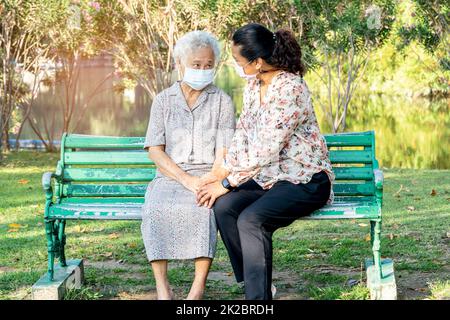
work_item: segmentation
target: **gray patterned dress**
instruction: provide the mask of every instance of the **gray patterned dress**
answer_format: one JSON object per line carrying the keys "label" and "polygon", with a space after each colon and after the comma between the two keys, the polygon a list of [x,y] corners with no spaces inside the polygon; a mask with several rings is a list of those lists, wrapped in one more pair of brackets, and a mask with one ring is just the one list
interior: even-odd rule
{"label": "gray patterned dress", "polygon": [[[231,98],[221,90],[211,84],[203,90],[193,107],[189,108],[181,90],[180,82],[176,83],[156,96],[151,107],[150,117],[144,145],[144,150],[150,146],[165,145],[165,152],[180,168],[192,175],[200,176],[210,171],[215,159],[215,150],[219,148],[228,147],[232,139],[235,127],[235,111]],[[195,194],[176,181],[165,176],[158,169],[155,178],[149,183],[145,197],[145,203],[142,210],[142,219],[141,230],[147,256],[149,261],[171,259],[192,259],[200,257],[214,257],[217,239],[217,227],[212,209],[197,206]]]}

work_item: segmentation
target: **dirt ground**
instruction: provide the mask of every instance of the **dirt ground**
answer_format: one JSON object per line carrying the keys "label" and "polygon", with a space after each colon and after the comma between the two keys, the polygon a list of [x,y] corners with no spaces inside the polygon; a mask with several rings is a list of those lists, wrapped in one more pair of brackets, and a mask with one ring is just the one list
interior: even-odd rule
{"label": "dirt ground", "polygon": [[[440,272],[413,272],[405,270],[395,271],[398,296],[398,300],[408,300],[425,299],[431,294],[428,283],[440,279],[448,278],[450,272],[450,268],[445,268]],[[301,286],[307,286],[308,280],[301,279],[299,275],[293,272],[273,270],[273,281],[278,289],[275,299],[284,300],[306,300],[311,298],[298,292],[298,283],[302,282]],[[120,277],[124,279],[133,279],[144,280],[149,276],[142,272],[143,267],[140,265],[136,265],[110,260],[99,262],[84,261],[84,268],[93,268],[104,270],[104,275],[113,274],[113,270],[121,269],[128,272],[120,273]],[[101,299],[122,300],[152,300],[156,299],[156,291],[153,285],[121,285],[114,297],[106,297]],[[361,270],[355,269],[337,268],[333,266],[320,265],[308,270],[310,273],[343,275],[351,279],[361,279]],[[234,285],[235,281],[233,275],[227,272],[211,271],[208,278],[210,280],[228,287]],[[31,288],[21,287],[12,295],[16,299],[31,299]],[[176,299],[182,299],[183,289],[173,286]],[[208,293],[209,298],[221,300],[220,293],[211,292],[211,286]],[[93,289],[107,290],[106,287],[100,283],[93,286]],[[0,273],[12,271],[11,268],[0,267]],[[238,294],[235,299],[244,299],[243,294]],[[365,275],[363,272],[363,281],[365,281]],[[444,299],[450,299],[450,297],[444,297]],[[172,268],[177,267],[172,264]]]}

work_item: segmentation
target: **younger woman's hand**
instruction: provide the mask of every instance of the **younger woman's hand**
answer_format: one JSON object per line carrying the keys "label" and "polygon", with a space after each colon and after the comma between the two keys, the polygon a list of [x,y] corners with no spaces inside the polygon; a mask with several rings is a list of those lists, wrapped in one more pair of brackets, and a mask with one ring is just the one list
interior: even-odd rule
{"label": "younger woman's hand", "polygon": [[197,204],[200,206],[205,206],[211,209],[217,198],[229,192],[229,190],[223,187],[220,181],[218,181],[202,186],[197,193]]}
{"label": "younger woman's hand", "polygon": [[200,177],[199,185],[199,189],[200,188],[206,185],[214,182],[219,181],[219,177],[214,173],[213,172],[209,172]]}

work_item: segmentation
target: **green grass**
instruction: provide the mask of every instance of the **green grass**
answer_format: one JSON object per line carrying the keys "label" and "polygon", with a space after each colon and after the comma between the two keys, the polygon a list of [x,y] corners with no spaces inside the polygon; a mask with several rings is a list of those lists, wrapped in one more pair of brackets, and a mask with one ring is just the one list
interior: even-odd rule
{"label": "green grass", "polygon": [[[385,180],[381,253],[383,257],[393,258],[400,299],[449,299],[449,267],[450,175],[450,170],[384,169]],[[297,221],[290,226],[277,231],[274,236],[274,281],[277,286],[279,297],[289,299],[369,299],[368,292],[365,286],[365,272],[361,265],[365,258],[371,256],[370,243],[364,239],[369,232],[369,227],[358,225],[367,222],[360,220],[341,221]],[[0,299],[13,299],[30,298],[31,286],[45,273],[47,253],[43,222],[44,198],[41,183],[42,172],[54,170],[59,154],[39,152],[23,151],[9,153],[0,167]],[[130,296],[153,292],[155,284],[151,270],[146,259],[140,232],[140,221],[68,221],[66,253],[68,259],[75,258],[85,258],[85,270],[86,284],[82,289],[70,291],[65,299],[107,299],[116,298],[125,291]],[[232,271],[224,245],[220,240],[211,272],[222,276],[207,283],[206,299],[243,299],[243,290],[233,282]],[[185,298],[193,278],[193,265],[189,260],[170,263],[169,277],[178,298]],[[349,282],[358,283],[350,287]],[[431,195],[433,188],[437,194]]]}

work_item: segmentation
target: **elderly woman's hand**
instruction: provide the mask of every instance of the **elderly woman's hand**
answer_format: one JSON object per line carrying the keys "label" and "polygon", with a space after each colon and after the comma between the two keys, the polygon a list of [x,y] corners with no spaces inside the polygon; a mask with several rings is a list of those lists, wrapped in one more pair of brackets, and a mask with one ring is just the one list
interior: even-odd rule
{"label": "elderly woman's hand", "polygon": [[202,186],[197,193],[197,204],[200,206],[206,206],[211,209],[216,199],[230,191],[228,189],[224,188],[220,182],[221,181],[216,181],[203,186]]}
{"label": "elderly woman's hand", "polygon": [[193,193],[197,193],[199,189],[200,177],[195,176],[188,174],[186,174],[186,175],[182,177],[181,182],[185,188],[186,187],[189,190],[193,192]]}

